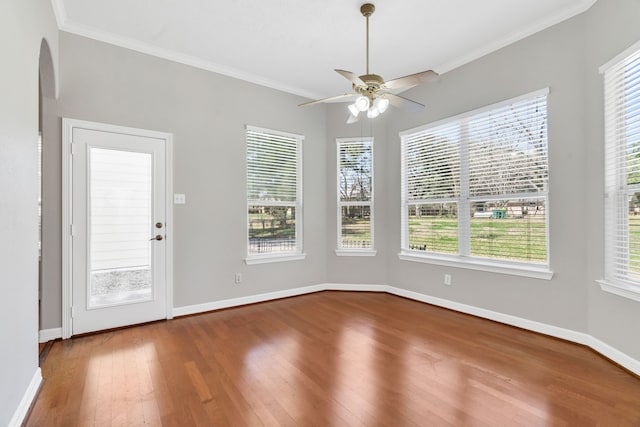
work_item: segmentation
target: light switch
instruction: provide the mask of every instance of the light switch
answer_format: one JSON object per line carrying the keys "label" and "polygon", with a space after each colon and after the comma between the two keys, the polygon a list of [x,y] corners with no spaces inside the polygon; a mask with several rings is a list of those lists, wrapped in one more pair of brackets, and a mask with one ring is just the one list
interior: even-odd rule
{"label": "light switch", "polygon": [[186,198],[185,194],[181,194],[175,193],[174,196],[174,204],[186,204]]}

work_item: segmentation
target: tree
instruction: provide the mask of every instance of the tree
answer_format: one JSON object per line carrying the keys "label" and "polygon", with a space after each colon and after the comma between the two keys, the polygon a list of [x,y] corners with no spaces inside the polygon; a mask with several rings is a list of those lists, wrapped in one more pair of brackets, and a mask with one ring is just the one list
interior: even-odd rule
{"label": "tree", "polygon": [[340,158],[340,195],[341,201],[366,201],[370,200],[372,187],[371,176],[371,145],[367,144],[346,144],[341,147]]}

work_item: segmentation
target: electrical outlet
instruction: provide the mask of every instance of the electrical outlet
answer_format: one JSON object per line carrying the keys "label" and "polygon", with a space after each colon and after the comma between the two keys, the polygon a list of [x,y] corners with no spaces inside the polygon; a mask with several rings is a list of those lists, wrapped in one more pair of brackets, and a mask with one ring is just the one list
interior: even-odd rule
{"label": "electrical outlet", "polygon": [[444,277],[444,285],[450,286],[451,284],[451,280],[452,278],[450,274],[445,274]]}
{"label": "electrical outlet", "polygon": [[235,273],[235,284],[240,284],[242,281],[242,277],[241,273]]}

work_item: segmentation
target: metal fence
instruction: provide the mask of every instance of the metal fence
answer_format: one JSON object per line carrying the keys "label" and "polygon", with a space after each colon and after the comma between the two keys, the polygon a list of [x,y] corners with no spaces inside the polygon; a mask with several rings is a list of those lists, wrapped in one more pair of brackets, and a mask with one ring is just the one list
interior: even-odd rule
{"label": "metal fence", "polygon": [[371,246],[371,242],[368,240],[342,240],[341,245],[343,249],[369,249]]}
{"label": "metal fence", "polygon": [[285,252],[290,252],[296,250],[296,240],[288,238],[284,239],[262,238],[249,238],[249,253],[262,253]]}

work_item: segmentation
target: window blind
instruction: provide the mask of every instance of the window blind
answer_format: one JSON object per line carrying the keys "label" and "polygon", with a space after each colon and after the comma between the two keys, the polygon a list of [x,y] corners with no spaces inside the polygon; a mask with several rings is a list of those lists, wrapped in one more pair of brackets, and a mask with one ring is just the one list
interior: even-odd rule
{"label": "window blind", "polygon": [[431,128],[413,135],[408,135],[405,140],[406,150],[406,158],[407,199],[416,202],[434,199],[450,199],[459,197],[460,173],[460,123],[453,122]]}
{"label": "window blind", "polygon": [[547,191],[548,168],[547,147],[546,96],[544,95],[511,104],[473,116],[468,119],[469,163],[470,174],[469,179],[470,197],[527,194]]}
{"label": "window blind", "polygon": [[627,284],[640,288],[640,49],[636,46],[634,50],[604,71],[605,101],[605,204],[606,208],[605,227],[606,231],[605,252],[605,273],[607,280],[619,284]]}
{"label": "window blind", "polygon": [[547,205],[548,168],[547,123],[547,90],[541,91],[402,133],[403,217],[402,245],[404,251],[479,257],[529,263],[547,263]]}
{"label": "window blind", "polygon": [[265,133],[248,129],[247,134],[247,173],[248,199],[256,201],[272,201],[295,202],[297,195],[297,176],[298,138],[271,133]]}
{"label": "window blind", "polygon": [[302,200],[301,162],[303,136],[247,126],[246,138],[247,154],[248,255],[283,255],[302,252],[302,231],[301,222]]}

